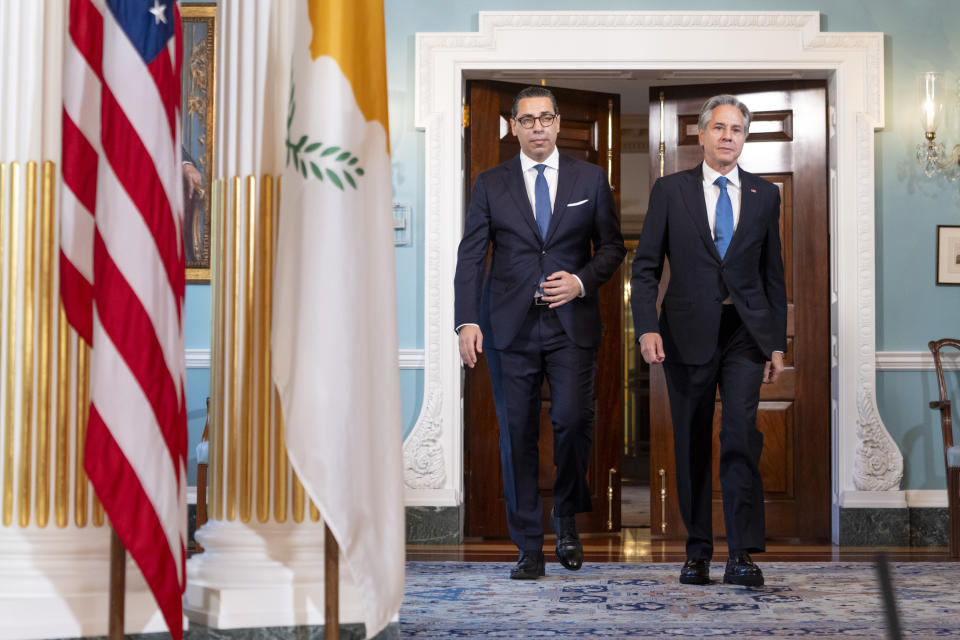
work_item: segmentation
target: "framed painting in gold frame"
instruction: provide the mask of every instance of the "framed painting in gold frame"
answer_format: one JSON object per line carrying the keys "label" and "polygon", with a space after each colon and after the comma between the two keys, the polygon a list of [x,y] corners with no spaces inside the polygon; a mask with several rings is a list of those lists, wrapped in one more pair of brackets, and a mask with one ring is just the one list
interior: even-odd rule
{"label": "framed painting in gold frame", "polygon": [[182,120],[184,176],[183,180],[184,198],[184,222],[183,229],[186,258],[186,282],[191,283],[208,283],[210,278],[211,250],[210,240],[211,222],[211,188],[214,162],[216,51],[216,3],[202,3],[181,4],[180,9],[183,37],[183,65],[181,81],[182,96],[181,115]]}

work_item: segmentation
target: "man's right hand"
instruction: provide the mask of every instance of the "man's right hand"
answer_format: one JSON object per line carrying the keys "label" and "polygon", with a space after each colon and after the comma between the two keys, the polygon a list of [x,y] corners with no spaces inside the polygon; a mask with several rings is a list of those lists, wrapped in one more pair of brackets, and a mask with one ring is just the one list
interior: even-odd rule
{"label": "man's right hand", "polygon": [[472,369],[476,364],[478,358],[478,354],[482,352],[483,337],[480,328],[475,325],[463,325],[458,332],[460,353],[463,363]]}
{"label": "man's right hand", "polygon": [[645,361],[649,364],[659,364],[663,362],[665,358],[661,334],[654,332],[649,332],[642,335],[640,341],[641,353]]}

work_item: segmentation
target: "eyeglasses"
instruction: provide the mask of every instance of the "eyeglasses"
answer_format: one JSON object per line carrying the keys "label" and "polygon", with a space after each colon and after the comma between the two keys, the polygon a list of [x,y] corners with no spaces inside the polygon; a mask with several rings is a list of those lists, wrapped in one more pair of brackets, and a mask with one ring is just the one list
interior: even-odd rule
{"label": "eyeglasses", "polygon": [[533,128],[535,121],[539,120],[541,125],[546,128],[550,127],[559,115],[560,114],[542,114],[539,116],[525,115],[514,119],[525,129],[529,129]]}

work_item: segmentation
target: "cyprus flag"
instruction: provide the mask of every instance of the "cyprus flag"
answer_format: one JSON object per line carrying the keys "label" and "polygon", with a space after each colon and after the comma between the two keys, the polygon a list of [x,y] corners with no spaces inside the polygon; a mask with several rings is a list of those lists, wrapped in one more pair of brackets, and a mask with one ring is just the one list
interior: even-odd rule
{"label": "cyprus flag", "polygon": [[389,160],[383,1],[379,0],[299,0],[296,4],[286,127],[286,164],[283,174],[277,250],[272,341],[275,380],[280,393],[289,454],[296,472],[340,544],[342,554],[363,597],[366,632],[372,638],[398,613],[404,591],[404,523],[395,274],[391,218],[391,169]]}

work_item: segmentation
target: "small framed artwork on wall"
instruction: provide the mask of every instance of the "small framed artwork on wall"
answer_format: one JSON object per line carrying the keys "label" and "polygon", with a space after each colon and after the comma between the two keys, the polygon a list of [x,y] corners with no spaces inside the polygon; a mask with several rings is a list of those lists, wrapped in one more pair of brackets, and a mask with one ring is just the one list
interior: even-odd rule
{"label": "small framed artwork on wall", "polygon": [[960,285],[960,225],[937,225],[937,268],[936,285]]}
{"label": "small framed artwork on wall", "polygon": [[215,106],[216,8],[215,3],[181,4],[184,56],[181,87],[182,91],[183,173],[184,223],[183,227],[187,283],[209,283],[211,262],[210,247],[211,214],[210,187],[213,175],[214,123]]}

